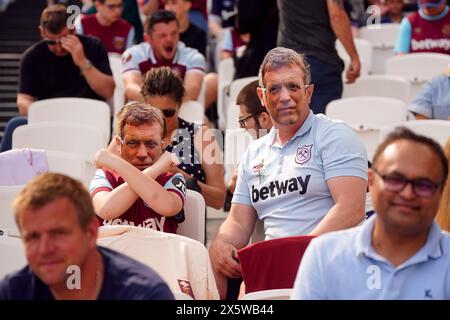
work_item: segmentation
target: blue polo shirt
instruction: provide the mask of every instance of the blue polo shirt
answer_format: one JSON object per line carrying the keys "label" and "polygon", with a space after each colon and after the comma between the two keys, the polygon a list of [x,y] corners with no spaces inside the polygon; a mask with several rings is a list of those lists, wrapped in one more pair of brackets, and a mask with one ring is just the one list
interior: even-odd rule
{"label": "blue polo shirt", "polygon": [[276,142],[277,129],[273,128],[267,135],[251,143],[243,157],[239,166],[237,183],[232,202],[252,206],[256,209],[259,219],[264,221],[266,239],[307,234],[314,229],[335,203],[327,184],[328,179],[341,176],[354,176],[367,180],[367,158],[365,148],[353,130],[342,122],[330,119],[322,114],[315,115],[311,110],[308,117],[292,138],[282,146]]}
{"label": "blue polo shirt", "polygon": [[303,256],[294,286],[292,299],[365,299],[369,300],[380,299],[450,299],[450,235],[441,231],[438,225],[434,222],[431,227],[426,243],[416,254],[400,265],[395,267],[383,257],[377,254],[371,244],[373,227],[376,218],[376,214],[361,226],[346,230],[328,233],[313,240]]}
{"label": "blue polo shirt", "polygon": [[433,78],[433,79],[425,84],[409,107],[410,111],[420,114],[432,119],[448,120],[450,117],[450,77],[447,75],[442,75]]}

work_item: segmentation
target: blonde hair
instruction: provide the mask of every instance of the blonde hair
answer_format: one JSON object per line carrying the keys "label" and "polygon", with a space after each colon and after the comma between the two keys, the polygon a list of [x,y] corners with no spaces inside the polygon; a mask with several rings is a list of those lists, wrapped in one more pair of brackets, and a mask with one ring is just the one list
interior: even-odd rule
{"label": "blonde hair", "polygon": [[[439,208],[436,217],[436,222],[440,225],[441,229],[450,232],[450,177],[449,175],[445,184],[440,202]],[[450,138],[445,147],[445,154],[447,158],[450,162]]]}

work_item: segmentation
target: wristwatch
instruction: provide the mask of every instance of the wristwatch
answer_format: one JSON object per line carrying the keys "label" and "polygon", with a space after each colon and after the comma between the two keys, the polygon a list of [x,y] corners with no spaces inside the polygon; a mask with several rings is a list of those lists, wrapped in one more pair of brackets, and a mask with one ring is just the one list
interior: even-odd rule
{"label": "wristwatch", "polygon": [[86,64],[84,66],[80,67],[80,73],[84,73],[87,70],[93,67],[93,65],[91,61],[89,60],[87,60]]}

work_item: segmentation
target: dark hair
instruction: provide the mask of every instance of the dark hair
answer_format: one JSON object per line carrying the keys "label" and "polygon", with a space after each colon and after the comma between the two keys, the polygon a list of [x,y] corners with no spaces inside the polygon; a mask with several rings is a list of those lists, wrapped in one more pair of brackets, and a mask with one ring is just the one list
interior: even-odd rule
{"label": "dark hair", "polygon": [[59,34],[63,29],[67,27],[67,20],[71,15],[67,12],[67,8],[61,4],[57,4],[48,7],[42,12],[40,20],[40,26],[47,31],[53,34]]}
{"label": "dark hair", "polygon": [[62,174],[52,173],[43,173],[32,179],[20,192],[13,202],[12,206],[15,212],[16,221],[19,227],[19,216],[24,210],[33,209],[31,210],[39,209],[58,199],[65,198],[69,200],[74,206],[80,226],[85,231],[89,224],[96,216],[90,195],[81,182]]}
{"label": "dark hair", "polygon": [[183,98],[185,94],[185,90],[183,82],[177,72],[168,67],[161,67],[159,68],[154,68],[147,72],[145,76],[144,82],[141,88],[141,93],[144,98],[147,96],[164,96],[168,95],[180,106]]}
{"label": "dark hair", "polygon": [[414,133],[414,132],[407,128],[402,126],[403,127],[398,127],[388,135],[385,139],[377,148],[373,157],[372,165],[376,167],[377,161],[380,156],[388,146],[400,140],[406,140],[414,142],[428,146],[438,157],[440,160],[444,175],[443,176],[442,181],[445,181],[447,179],[449,168],[448,161],[440,144],[434,140],[428,137]]}
{"label": "dark hair", "polygon": [[166,126],[164,117],[161,111],[157,108],[153,106],[143,103],[133,103],[123,107],[117,114],[116,126],[115,130],[117,135],[121,138],[123,138],[123,130],[126,125],[138,126],[140,125],[157,123],[163,128],[162,137],[166,134]]}
{"label": "dark hair", "polygon": [[236,102],[237,106],[242,104],[246,106],[247,110],[250,114],[259,114],[263,112],[267,112],[266,108],[262,105],[257,94],[258,80],[256,80],[251,82],[242,88],[237,97]]}
{"label": "dark hair", "polygon": [[167,24],[173,21],[176,21],[178,25],[178,21],[176,17],[174,12],[167,10],[163,10],[162,9],[155,11],[151,16],[147,17],[147,18],[145,22],[145,31],[147,34],[151,34],[155,25],[159,23],[165,23]]}

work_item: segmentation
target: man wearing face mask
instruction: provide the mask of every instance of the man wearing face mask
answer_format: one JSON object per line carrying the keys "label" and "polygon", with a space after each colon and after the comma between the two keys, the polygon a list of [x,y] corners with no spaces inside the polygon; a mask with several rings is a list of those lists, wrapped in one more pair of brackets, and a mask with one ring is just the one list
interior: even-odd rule
{"label": "man wearing face mask", "polygon": [[20,68],[20,76],[19,91],[17,97],[17,106],[22,117],[13,118],[7,125],[0,150],[5,151],[11,149],[12,133],[16,127],[27,123],[27,116],[30,105],[37,100],[64,97],[78,97],[102,100],[106,100],[112,97],[114,90],[114,83],[106,50],[102,43],[97,39],[75,34],[75,27],[70,25],[70,15],[66,11],[66,7],[62,5],[55,5],[45,9],[42,14],[39,28],[42,40],[27,49],[22,58]]}

